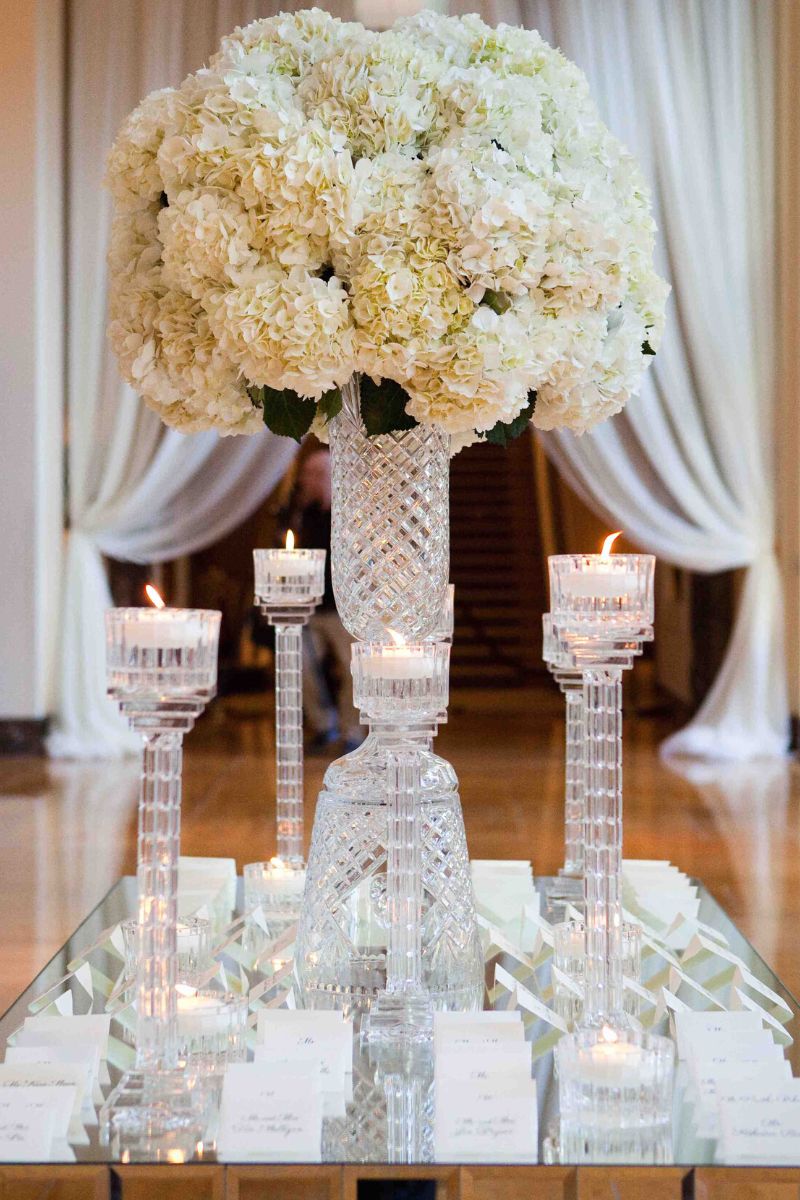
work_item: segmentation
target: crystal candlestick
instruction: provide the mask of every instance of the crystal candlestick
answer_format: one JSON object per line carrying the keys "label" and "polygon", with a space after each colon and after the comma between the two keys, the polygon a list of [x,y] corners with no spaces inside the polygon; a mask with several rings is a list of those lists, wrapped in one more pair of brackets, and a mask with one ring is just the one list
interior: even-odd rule
{"label": "crystal candlestick", "polygon": [[581,907],[583,902],[585,795],[584,766],[584,734],[583,685],[580,671],[569,668],[560,650],[553,626],[551,613],[543,614],[543,659],[565,697],[565,849],[564,864],[558,875],[548,886],[547,899],[551,909],[566,903]]}
{"label": "crystal candlestick", "polygon": [[422,976],[422,930],[423,912],[421,783],[422,751],[430,741],[448,705],[449,644],[432,642],[413,645],[355,644],[351,650],[355,701],[378,732],[385,753],[388,824],[386,868],[386,894],[388,937],[385,991],[374,1000],[365,1030],[370,1040],[425,1039],[431,1035],[433,1005]]}
{"label": "crystal candlestick", "polygon": [[622,670],[631,668],[644,643],[652,638],[654,557],[647,555],[605,555],[557,555],[549,559],[552,621],[560,661],[568,669],[580,672],[583,684],[585,801],[586,805],[584,887],[586,946],[583,1013],[576,1031],[562,1038],[556,1050],[562,1118],[562,1142],[568,1128],[573,1144],[595,1145],[602,1162],[614,1159],[619,1150],[612,1130],[638,1122],[640,1126],[658,1128],[667,1120],[672,1088],[663,1086],[662,1061],[674,1053],[668,1039],[635,1037],[634,1021],[624,1012],[621,884],[622,842],[622,732],[621,687]]}
{"label": "crystal candlestick", "polygon": [[136,1057],[134,1070],[128,1072],[103,1106],[104,1130],[124,1158],[190,1157],[205,1128],[201,1089],[193,1089],[178,1059],[176,981],[178,958],[177,884],[180,829],[182,741],[216,690],[220,613],[202,610],[128,608],[108,610],[106,620],[108,692],[143,739],[138,830],[138,912],[136,969]]}
{"label": "crystal candlestick", "polygon": [[275,631],[276,794],[277,854],[270,862],[249,864],[245,869],[245,878],[258,876],[260,883],[260,902],[269,930],[278,934],[285,924],[296,919],[305,866],[303,850],[303,719],[302,696],[302,630],[324,595],[326,551],[294,548],[289,533],[285,549],[254,549],[256,603]]}

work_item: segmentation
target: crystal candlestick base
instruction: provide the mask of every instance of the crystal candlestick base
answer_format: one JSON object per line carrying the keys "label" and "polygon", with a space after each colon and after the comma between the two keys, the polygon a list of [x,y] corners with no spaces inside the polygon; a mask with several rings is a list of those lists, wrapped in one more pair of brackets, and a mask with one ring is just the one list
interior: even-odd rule
{"label": "crystal candlestick base", "polygon": [[422,1037],[429,1031],[431,1008],[478,1008],[482,993],[482,961],[456,777],[450,765],[431,751],[432,738],[447,706],[449,645],[425,642],[411,645],[355,644],[352,650],[354,698],[371,730],[362,747],[329,766],[316,812],[303,906],[297,933],[295,964],[301,998],[306,1006],[368,1014],[371,1037]]}
{"label": "crystal candlestick base", "polygon": [[302,659],[302,633],[305,626],[324,595],[326,551],[310,549],[257,549],[254,553],[256,603],[275,631],[276,811],[277,855],[268,862],[252,863],[245,867],[245,878],[250,877],[251,890],[258,878],[261,891],[260,905],[270,934],[276,936],[297,919],[304,881],[305,862],[303,851],[304,825]]}
{"label": "crystal candlestick base", "polygon": [[215,693],[220,613],[200,610],[130,608],[110,610],[106,615],[108,692],[143,739],[142,769],[139,802],[137,943],[136,948],[136,1057],[134,1069],[125,1074],[104,1105],[101,1116],[102,1131],[122,1159],[190,1159],[208,1121],[207,1101],[202,1088],[196,1087],[178,1055],[176,978],[178,965],[177,896],[183,738]]}
{"label": "crystal candlestick base", "polygon": [[583,692],[581,672],[567,665],[553,628],[552,617],[549,613],[543,615],[543,658],[565,698],[565,800],[564,814],[565,834],[565,852],[564,863],[557,876],[548,885],[546,896],[548,907],[553,913],[568,903],[581,910],[583,905],[585,793],[584,770],[584,731]]}

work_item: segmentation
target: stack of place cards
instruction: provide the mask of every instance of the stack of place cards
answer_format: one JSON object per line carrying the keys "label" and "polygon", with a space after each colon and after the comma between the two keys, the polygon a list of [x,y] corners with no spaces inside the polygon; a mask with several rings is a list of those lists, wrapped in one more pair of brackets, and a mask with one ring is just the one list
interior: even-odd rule
{"label": "stack of place cards", "polygon": [[540,897],[535,888],[531,862],[524,860],[471,860],[471,872],[476,905],[479,914],[507,938],[524,950],[531,935],[526,932],[540,915]]}
{"label": "stack of place cards", "polygon": [[700,905],[698,889],[692,885],[688,877],[675,866],[665,860],[624,860],[622,864],[624,907],[631,913],[642,918],[645,923],[660,931],[670,928],[679,916],[691,921],[697,920]]}
{"label": "stack of place cards", "polygon": [[352,1023],[344,1020],[341,1012],[280,1009],[262,1009],[259,1013],[254,1063],[228,1065],[225,1074],[220,1118],[219,1151],[221,1159],[229,1161],[259,1161],[308,1162],[321,1160],[322,1117],[345,1117],[347,1100],[352,1099],[352,1068],[353,1038]]}
{"label": "stack of place cards", "polygon": [[[722,1012],[699,1012],[686,1010],[675,1013],[676,1036],[682,1075],[686,1084],[686,1099],[694,1106],[694,1131],[699,1138],[718,1139],[717,1158],[720,1162],[770,1161],[766,1149],[759,1158],[758,1144],[753,1150],[739,1127],[757,1119],[753,1106],[759,1096],[764,1104],[794,1097],[800,1106],[800,1080],[792,1080],[790,1065],[769,1031],[765,1030],[757,1013],[750,1011]],[[799,1141],[794,1152],[800,1157]]]}
{"label": "stack of place cards", "polygon": [[531,1049],[526,1040],[519,1012],[504,1011],[481,1013],[436,1013],[434,1020],[435,1091],[434,1152],[437,1162],[537,1163],[538,1159],[538,1118],[536,1084],[531,1075]]}
{"label": "stack of place cards", "polygon": [[270,1070],[277,1067],[290,1068],[299,1063],[311,1064],[319,1074],[324,1116],[345,1116],[345,1103],[352,1098],[353,1042],[352,1021],[345,1021],[341,1012],[318,1010],[263,1009],[259,1012],[254,1060],[258,1064],[268,1064]]}
{"label": "stack of place cards", "polygon": [[[110,1083],[107,1065],[111,1017],[100,1014],[65,1016],[42,1014],[26,1018],[23,1027],[14,1034],[13,1043],[6,1051],[6,1062],[82,1063],[87,1073],[86,1106],[102,1103],[101,1085]],[[84,1113],[84,1124],[91,1122]]]}

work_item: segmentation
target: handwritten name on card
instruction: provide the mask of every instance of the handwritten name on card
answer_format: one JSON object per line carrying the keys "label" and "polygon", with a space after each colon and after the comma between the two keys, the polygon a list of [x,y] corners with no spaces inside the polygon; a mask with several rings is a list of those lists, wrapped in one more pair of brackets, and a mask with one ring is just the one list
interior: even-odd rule
{"label": "handwritten name on card", "polygon": [[266,1070],[258,1063],[230,1064],[226,1069],[223,1087],[218,1144],[220,1161],[317,1162],[321,1160],[322,1104],[318,1070],[309,1064],[294,1065],[289,1073]]}
{"label": "handwritten name on card", "polygon": [[754,1090],[748,1094],[742,1088],[718,1096],[720,1138],[718,1148],[718,1159],[727,1163],[758,1163],[766,1165],[800,1165],[800,1089],[791,1092],[788,1085],[782,1085],[780,1089]]}
{"label": "handwritten name on card", "polygon": [[434,1132],[435,1159],[441,1162],[457,1162],[534,1163],[538,1161],[538,1117],[535,1082],[505,1077],[505,1080],[476,1085],[461,1083],[456,1086],[436,1089]]}

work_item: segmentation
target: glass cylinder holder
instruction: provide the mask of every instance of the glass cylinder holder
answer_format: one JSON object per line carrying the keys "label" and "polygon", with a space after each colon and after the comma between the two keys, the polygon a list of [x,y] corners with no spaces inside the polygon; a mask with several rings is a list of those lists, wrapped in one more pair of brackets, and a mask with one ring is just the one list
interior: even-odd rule
{"label": "glass cylinder holder", "polygon": [[583,904],[585,789],[583,765],[584,729],[583,691],[581,672],[567,665],[559,648],[550,612],[543,615],[543,659],[565,698],[565,744],[564,863],[557,876],[547,885],[547,906],[554,911],[568,903],[580,910]]}

